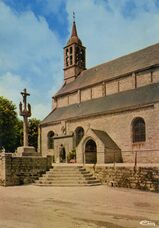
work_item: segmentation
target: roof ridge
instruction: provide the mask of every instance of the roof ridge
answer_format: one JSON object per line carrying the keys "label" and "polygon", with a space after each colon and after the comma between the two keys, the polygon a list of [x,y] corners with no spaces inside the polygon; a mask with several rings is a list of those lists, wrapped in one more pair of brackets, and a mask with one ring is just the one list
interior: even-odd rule
{"label": "roof ridge", "polygon": [[139,108],[152,104],[159,102],[159,81],[158,83],[150,84],[146,86],[140,87],[136,89],[129,90],[114,94],[94,99],[85,101],[78,104],[73,104],[66,106],[57,108],[46,117],[41,123],[42,124],[48,123],[53,121],[55,122],[72,118],[84,118],[85,116],[89,116],[98,115],[102,113],[106,113],[108,114],[112,112],[119,112],[130,109]]}
{"label": "roof ridge", "polygon": [[86,70],[82,71],[78,77],[73,81],[67,84],[63,87],[62,86],[55,95],[55,97],[58,96],[62,95],[67,94],[74,91],[74,92],[80,89],[94,85],[100,83],[104,81],[108,81],[116,79],[117,77],[121,77],[133,73],[131,72],[135,72],[150,68],[150,67],[159,65],[159,43],[157,43],[152,45],[128,54],[109,61],[95,66]]}
{"label": "roof ridge", "polygon": [[159,43],[156,43],[154,44],[141,49],[134,51],[131,52],[122,56],[120,56],[111,60],[110,60],[106,62],[104,62],[93,67],[86,69],[88,71],[98,67],[99,66],[101,66],[115,61],[119,59],[124,58],[126,57],[140,52],[153,47],[154,46],[155,46],[159,45]]}

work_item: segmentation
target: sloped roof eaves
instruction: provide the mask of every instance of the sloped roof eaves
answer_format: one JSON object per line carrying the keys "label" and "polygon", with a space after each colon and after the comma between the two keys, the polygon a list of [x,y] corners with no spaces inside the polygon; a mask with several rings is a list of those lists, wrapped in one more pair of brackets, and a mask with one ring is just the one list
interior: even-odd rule
{"label": "sloped roof eaves", "polygon": [[63,120],[77,118],[81,118],[85,116],[96,115],[102,113],[107,113],[119,111],[134,107],[138,107],[154,103],[158,101],[159,101],[159,83],[155,83],[157,84],[152,84],[147,86],[136,89],[118,93],[119,94],[115,94],[99,98],[87,101],[77,104],[70,105],[65,107],[58,108],[56,109],[47,116],[41,123],[42,124]]}
{"label": "sloped roof eaves", "polygon": [[130,74],[130,73],[150,68],[150,67],[159,65],[159,44],[156,44],[151,46],[133,53],[131,53],[125,56],[120,57],[116,59],[97,66],[87,70],[83,71],[77,79],[72,82],[69,83],[62,87],[55,95],[55,97],[60,95],[69,93],[85,87],[105,81],[109,80],[122,76]]}
{"label": "sloped roof eaves", "polygon": [[107,147],[109,149],[113,149],[118,150],[120,149],[117,145],[108,134],[104,131],[92,129],[92,130],[100,140],[104,143],[105,147]]}

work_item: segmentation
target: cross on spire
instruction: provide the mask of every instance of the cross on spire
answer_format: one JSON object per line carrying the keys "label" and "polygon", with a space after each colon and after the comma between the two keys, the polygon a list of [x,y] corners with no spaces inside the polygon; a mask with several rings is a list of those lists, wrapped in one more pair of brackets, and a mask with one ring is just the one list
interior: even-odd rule
{"label": "cross on spire", "polygon": [[73,22],[75,22],[75,12],[73,10]]}

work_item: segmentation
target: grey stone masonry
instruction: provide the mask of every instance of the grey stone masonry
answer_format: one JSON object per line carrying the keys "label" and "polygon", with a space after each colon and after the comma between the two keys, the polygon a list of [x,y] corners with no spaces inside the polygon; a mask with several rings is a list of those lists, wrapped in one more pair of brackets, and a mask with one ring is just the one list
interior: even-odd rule
{"label": "grey stone masonry", "polygon": [[9,186],[27,184],[32,183],[40,176],[52,167],[52,158],[51,156],[43,157],[38,156],[34,157],[29,156],[25,157],[17,157],[13,155],[15,154],[6,154],[4,153],[0,155],[0,185],[5,186]]}
{"label": "grey stone masonry", "polygon": [[119,164],[115,166],[111,164],[112,165],[102,165],[92,166],[88,165],[87,164],[86,169],[90,171],[104,184],[114,187],[121,187],[137,189],[156,192],[159,192],[159,165],[154,166],[153,164],[144,166],[142,163],[142,165],[138,165],[138,167],[134,167],[133,165],[125,165]]}

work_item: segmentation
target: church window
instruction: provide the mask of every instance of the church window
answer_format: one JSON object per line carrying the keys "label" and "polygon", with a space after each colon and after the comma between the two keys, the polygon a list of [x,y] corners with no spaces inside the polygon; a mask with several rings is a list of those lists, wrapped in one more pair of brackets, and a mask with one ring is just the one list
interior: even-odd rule
{"label": "church window", "polygon": [[72,54],[72,47],[70,47],[70,54]]}
{"label": "church window", "polygon": [[69,54],[69,51],[67,47],[66,52],[66,56],[70,55]]}
{"label": "church window", "polygon": [[67,56],[66,61],[66,66],[70,65],[69,64],[68,62],[69,58]]}
{"label": "church window", "polygon": [[84,135],[84,129],[81,127],[77,127],[75,131],[75,137],[76,147],[78,145]]}
{"label": "church window", "polygon": [[70,57],[70,65],[72,65],[72,54]]}
{"label": "church window", "polygon": [[75,63],[78,64],[79,62],[79,47],[76,47],[75,59]]}
{"label": "church window", "polygon": [[85,67],[85,50],[82,50],[82,67]]}
{"label": "church window", "polygon": [[67,47],[66,52],[66,66],[69,66],[69,51]]}
{"label": "church window", "polygon": [[137,119],[136,117],[134,121],[133,119],[132,125],[133,141],[133,143],[142,142],[144,142],[146,139],[145,126],[145,122],[143,118],[139,117]]}
{"label": "church window", "polygon": [[48,149],[53,149],[54,147],[54,137],[53,139],[54,135],[54,133],[55,132],[51,131],[49,132],[47,138],[48,136]]}

